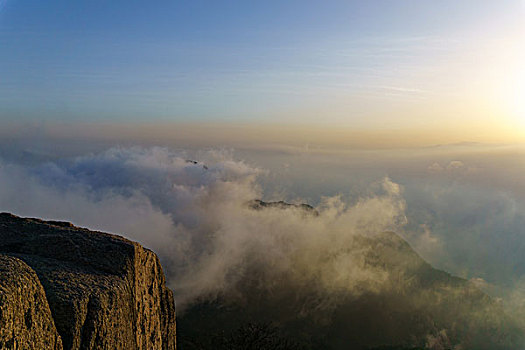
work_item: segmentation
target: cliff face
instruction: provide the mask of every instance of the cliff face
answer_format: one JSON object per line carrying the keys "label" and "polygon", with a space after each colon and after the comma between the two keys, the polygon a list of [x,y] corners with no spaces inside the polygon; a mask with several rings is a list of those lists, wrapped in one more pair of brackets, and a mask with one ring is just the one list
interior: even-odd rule
{"label": "cliff face", "polygon": [[19,348],[62,349],[62,343],[54,324],[43,288],[35,272],[26,264],[18,258],[0,254],[0,349]]}
{"label": "cliff face", "polygon": [[1,256],[0,283],[0,348],[82,349],[175,349],[175,310],[172,292],[165,285],[165,279],[157,255],[136,243],[117,236],[78,228],[68,223],[19,218],[9,214],[0,214],[0,252]]}

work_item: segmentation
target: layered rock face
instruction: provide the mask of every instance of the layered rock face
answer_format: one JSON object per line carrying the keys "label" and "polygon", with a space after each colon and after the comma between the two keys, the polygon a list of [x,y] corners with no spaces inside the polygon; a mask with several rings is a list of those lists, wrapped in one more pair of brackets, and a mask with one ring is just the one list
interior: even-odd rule
{"label": "layered rock face", "polygon": [[0,254],[0,349],[19,348],[62,349],[61,339],[55,327],[43,288],[35,272],[20,259],[6,255]]}
{"label": "layered rock face", "polygon": [[165,285],[165,278],[157,256],[137,243],[117,236],[75,227],[68,223],[21,218],[5,213],[0,215],[0,326],[0,348],[81,349],[175,349],[175,307],[172,293]]}

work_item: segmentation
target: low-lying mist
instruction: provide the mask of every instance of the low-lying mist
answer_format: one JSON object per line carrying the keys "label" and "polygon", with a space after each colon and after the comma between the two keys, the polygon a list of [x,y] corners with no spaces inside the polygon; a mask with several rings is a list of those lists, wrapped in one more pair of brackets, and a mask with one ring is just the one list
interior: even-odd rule
{"label": "low-lying mist", "polygon": [[363,266],[364,254],[360,251],[348,250],[356,234],[374,235],[388,230],[396,231],[406,223],[405,204],[399,185],[386,178],[371,184],[368,195],[357,199],[351,204],[345,203],[339,196],[323,197],[317,207],[318,215],[306,215],[300,208],[274,209],[259,211],[251,209],[248,202],[264,196],[256,178],[264,171],[240,161],[234,161],[228,152],[206,151],[199,154],[199,162],[190,160],[187,154],[160,148],[114,148],[102,153],[28,167],[4,163],[0,169],[0,208],[22,215],[70,220],[79,225],[123,234],[132,239],[137,240],[158,253],[163,261],[180,307],[194,298],[214,294],[233,288],[247,266],[255,265],[280,277],[284,271],[294,279],[311,279],[314,275],[325,289],[343,289],[357,293],[361,290],[379,288],[385,279],[385,271]]}

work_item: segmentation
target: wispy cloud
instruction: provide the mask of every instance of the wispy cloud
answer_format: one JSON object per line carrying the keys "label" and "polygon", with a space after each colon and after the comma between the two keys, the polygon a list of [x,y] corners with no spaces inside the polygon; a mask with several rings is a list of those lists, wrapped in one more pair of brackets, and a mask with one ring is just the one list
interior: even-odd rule
{"label": "wispy cloud", "polygon": [[396,86],[377,86],[378,89],[383,90],[396,92],[414,94],[418,94],[425,93],[426,91],[421,89],[415,88]]}

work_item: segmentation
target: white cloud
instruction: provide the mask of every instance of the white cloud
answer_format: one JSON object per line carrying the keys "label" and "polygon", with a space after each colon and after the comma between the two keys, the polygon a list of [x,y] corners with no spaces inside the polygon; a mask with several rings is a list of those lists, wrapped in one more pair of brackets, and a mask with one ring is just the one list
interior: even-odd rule
{"label": "white cloud", "polygon": [[102,153],[31,167],[3,163],[0,169],[0,209],[22,215],[73,221],[77,225],[119,233],[138,241],[153,249],[161,256],[177,295],[179,306],[198,296],[212,295],[233,288],[248,266],[256,266],[275,277],[285,275],[300,282],[315,277],[320,281],[319,288],[324,290],[343,289],[351,293],[360,293],[367,289],[379,289],[386,276],[384,270],[364,265],[363,247],[352,249],[355,235],[372,235],[388,230],[395,230],[406,223],[405,206],[401,187],[387,178],[373,185],[368,196],[360,198],[351,206],[338,197],[325,197],[318,208],[319,216],[308,217],[298,208],[281,209],[251,210],[246,203],[263,195],[256,178],[264,171],[232,158],[229,152],[208,151],[199,153],[199,163],[189,162],[186,152],[175,152],[162,148],[114,148]]}
{"label": "white cloud", "polygon": [[452,160],[454,161],[450,161],[446,167],[446,168],[448,171],[452,171],[463,168],[465,166],[463,162],[458,160]]}

